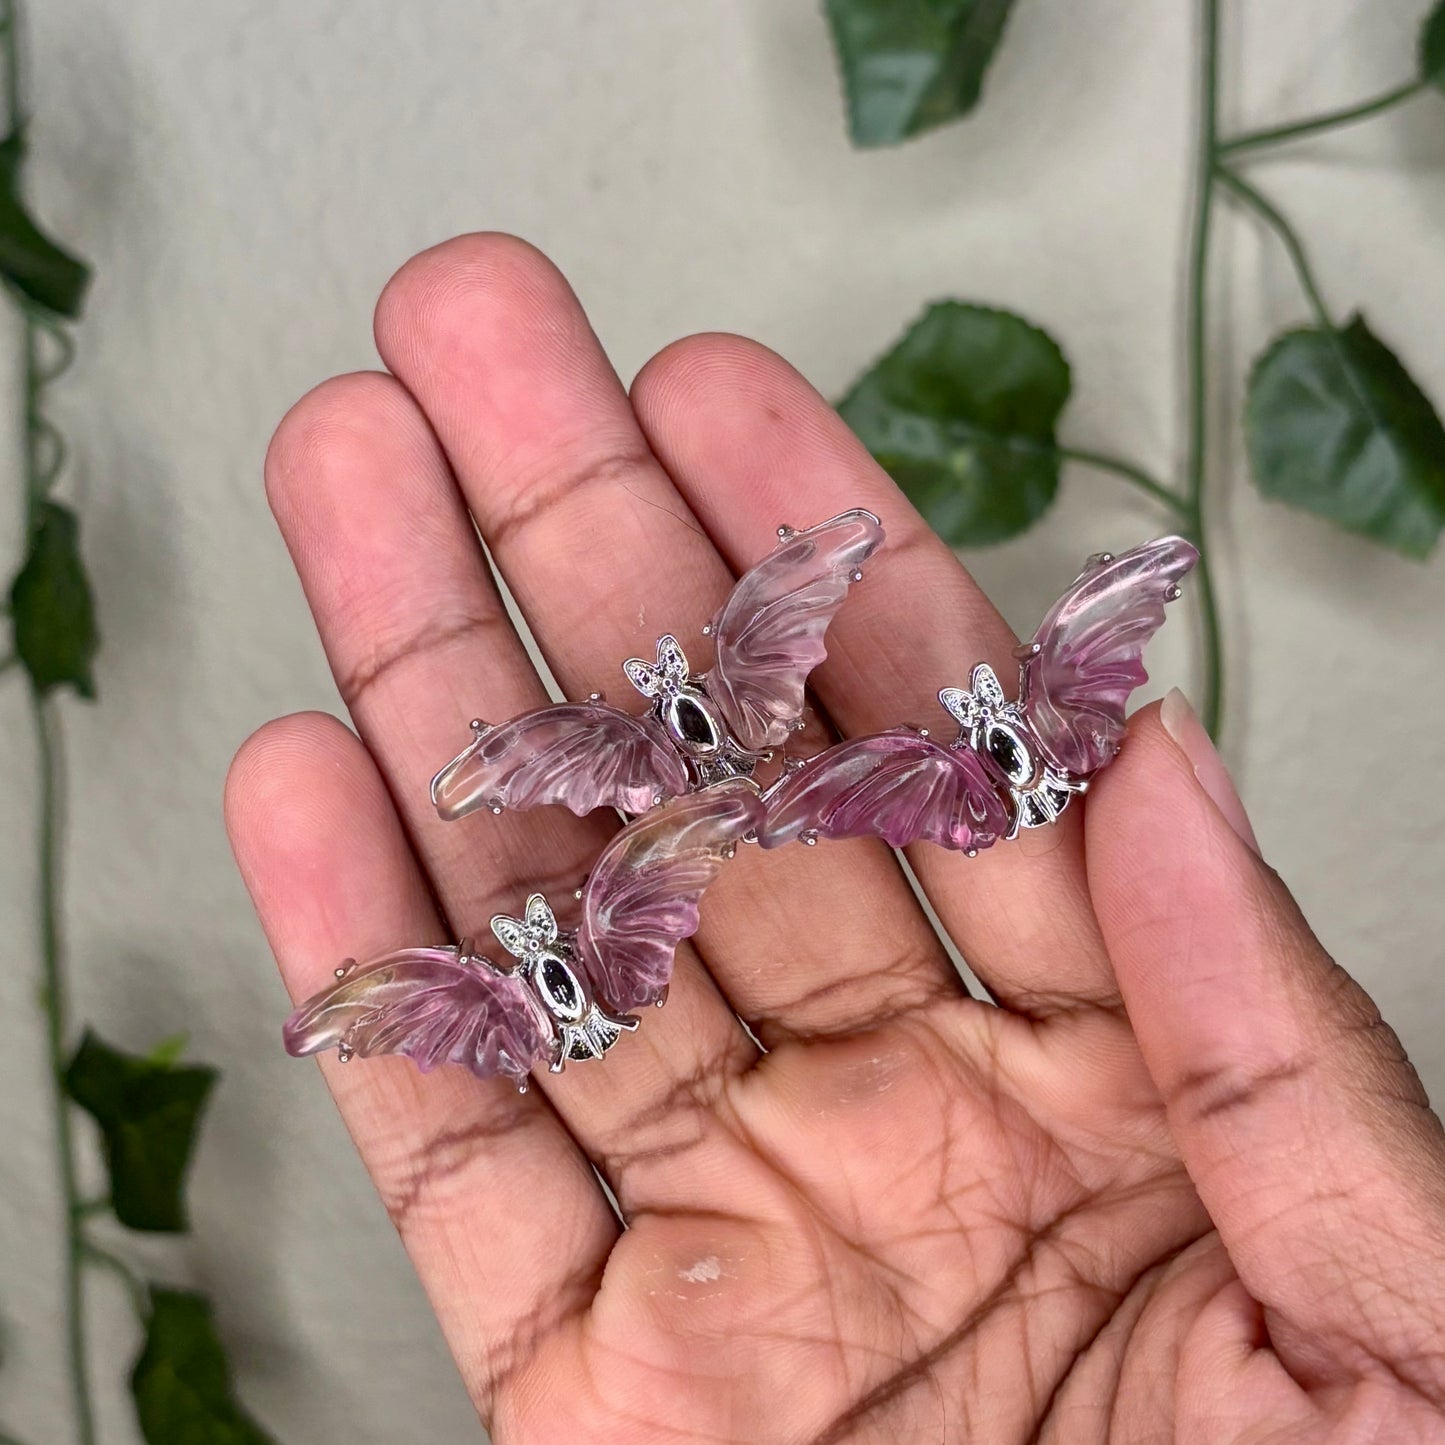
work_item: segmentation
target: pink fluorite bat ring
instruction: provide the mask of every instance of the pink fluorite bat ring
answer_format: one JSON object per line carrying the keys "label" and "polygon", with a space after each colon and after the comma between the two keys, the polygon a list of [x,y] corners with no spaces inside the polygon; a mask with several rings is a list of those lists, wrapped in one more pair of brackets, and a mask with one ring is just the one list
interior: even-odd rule
{"label": "pink fluorite bat ring", "polygon": [[660,638],[654,659],[628,658],[623,675],[651,706],[642,718],[608,705],[595,693],[585,701],[536,708],[497,726],[475,720],[471,744],[432,779],[431,798],[442,818],[457,819],[484,806],[494,813],[559,803],[580,816],[602,806],[637,816],[670,797],[736,777],[747,777],[802,724],[807,676],[825,658],[824,633],[867,560],[884,540],[882,526],[871,513],[854,509],[803,531],[779,527],[777,548],[742,576],[703,634],[714,642],[714,666],[696,675],[675,636]]}
{"label": "pink fluorite bat ring", "polygon": [[484,955],[468,940],[455,947],[405,948],[338,968],[336,982],[294,1010],[284,1029],[287,1050],[298,1057],[336,1048],[343,1063],[356,1056],[400,1053],[426,1072],[443,1063],[460,1064],[481,1077],[507,1077],[525,1092],[527,1074],[542,1063],[559,1072],[567,1061],[602,1058],[623,1033],[639,1026],[630,1010],[665,1001],[677,944],[697,931],[701,896],[744,837],[757,831],[764,815],[759,790],[746,779],[730,779],[655,808],[620,831],[605,848],[576,897],[580,912],[575,927],[563,930],[548,900],[536,893],[527,898],[520,918],[502,914],[491,918],[491,929],[507,958],[500,962]]}
{"label": "pink fluorite bat ring", "polygon": [[1121,554],[1094,556],[1017,656],[1018,696],[1011,701],[992,666],[977,664],[966,687],[945,686],[937,696],[960,731],[947,747],[916,726],[848,739],[805,761],[786,760],[777,781],[761,789],[752,773],[800,724],[808,675],[824,656],[823,633],[884,535],[875,516],[852,510],[802,532],[781,527],[776,550],[742,577],[707,630],[716,646],[713,667],[695,675],[675,637],[662,637],[653,660],[629,659],[623,673],[650,704],[641,718],[606,705],[598,697],[533,710],[494,727],[477,722],[472,743],[432,781],[432,800],[444,818],[560,803],[580,815],[602,806],[635,816],[608,844],[577,894],[578,919],[566,929],[542,894],[527,897],[520,916],[495,915],[490,928],[505,957],[495,961],[472,945],[405,948],[338,969],[335,983],[294,1010],[285,1027],[286,1048],[299,1056],[335,1047],[344,1062],[357,1055],[401,1054],[425,1071],[445,1062],[462,1065],[481,1077],[506,1077],[523,1090],[533,1068],[602,1057],[639,1022],[632,1010],[665,1002],[677,944],[697,931],[701,897],[742,840],[772,848],[790,842],[873,835],[898,848],[925,841],[969,854],[1058,819],[1123,742],[1128,697],[1146,678],[1141,655],[1198,556],[1190,542],[1170,536]]}
{"label": "pink fluorite bat ring", "polygon": [[938,699],[959,727],[958,738],[947,748],[931,740],[927,729],[903,728],[844,741],[791,771],[767,795],[767,818],[758,839],[766,849],[798,839],[811,845],[820,839],[875,835],[897,848],[923,840],[971,855],[1027,828],[1051,824],[1114,756],[1124,737],[1127,699],[1147,678],[1142,661],[1143,648],[1164,620],[1164,605],[1180,597],[1179,581],[1197,561],[1197,549],[1180,537],[1166,537],[1119,555],[1097,554],[1049,612],[1032,640],[1015,651],[1020,664],[1018,700],[1009,702],[994,669],[983,662],[973,668],[969,688],[944,687]]}

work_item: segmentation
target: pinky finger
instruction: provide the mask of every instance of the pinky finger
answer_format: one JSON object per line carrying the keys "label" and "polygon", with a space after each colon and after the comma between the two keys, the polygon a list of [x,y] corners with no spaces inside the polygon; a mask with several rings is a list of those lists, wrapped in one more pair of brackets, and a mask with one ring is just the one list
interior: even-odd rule
{"label": "pinky finger", "polygon": [[[321,1061],[326,1082],[429,1296],[471,1395],[484,1418],[490,1416],[497,1392],[537,1342],[582,1314],[591,1302],[618,1227],[589,1166],[549,1106],[534,1092],[521,1096],[504,1081],[483,1082],[456,1068],[423,1076],[405,1059],[379,1058],[343,1067],[333,1055]],[[361,742],[338,721],[320,714],[302,714],[266,725],[243,746],[226,781],[226,818],[233,849],[288,988],[295,1000],[324,988],[343,955],[365,956],[409,943],[445,942],[443,925],[376,766]],[[298,1065],[297,1089],[309,1086]]]}

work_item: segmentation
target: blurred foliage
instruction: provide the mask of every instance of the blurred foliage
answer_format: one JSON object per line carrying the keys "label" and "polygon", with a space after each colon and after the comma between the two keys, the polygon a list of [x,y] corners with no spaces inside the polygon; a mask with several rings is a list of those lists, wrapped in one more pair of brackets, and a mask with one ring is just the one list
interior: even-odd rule
{"label": "blurred foliage", "polygon": [[270,1445],[271,1437],[246,1415],[234,1399],[230,1367],[216,1331],[211,1304],[201,1295],[193,1292],[151,1287],[144,1348],[132,1372],[131,1385],[142,1434],[148,1445]]}
{"label": "blurred foliage", "polygon": [[1246,413],[1246,440],[1256,482],[1263,494],[1313,512],[1363,536],[1415,558],[1427,557],[1445,524],[1445,430],[1430,403],[1394,355],[1356,315],[1343,330],[1300,329],[1279,337],[1256,363],[1249,380]]}
{"label": "blurred foliage", "polygon": [[[1199,591],[1205,638],[1204,718],[1213,733],[1222,718],[1223,650],[1204,525],[1210,332],[1206,325],[1211,203],[1222,188],[1276,232],[1296,269],[1317,324],[1276,337],[1252,369],[1244,411],[1247,448],[1255,481],[1263,495],[1313,513],[1411,558],[1425,558],[1445,528],[1445,431],[1432,404],[1398,358],[1356,317],[1341,329],[1331,322],[1300,236],[1270,201],[1232,169],[1237,158],[1385,113],[1435,87],[1445,92],[1445,0],[1433,5],[1421,28],[1418,74],[1381,95],[1340,110],[1233,137],[1218,135],[1218,0],[1200,0],[1203,25],[1194,243],[1187,284],[1190,302],[1186,341],[1190,403],[1186,474],[1171,484],[1125,458],[1064,446],[1055,431],[1070,390],[1070,373],[1059,346],[1036,324],[1001,310],[955,300],[937,301],[843,397],[839,412],[942,537],[955,546],[984,546],[1019,535],[1047,510],[1059,485],[1061,460],[1072,457],[1125,478],[1166,509],[1200,547]],[[824,0],[839,58],[853,140],[860,146],[890,144],[967,113],[978,102],[984,73],[1003,32],[1009,5],[982,0]]]}
{"label": "blurred foliage", "polygon": [[957,546],[999,542],[1026,529],[1048,508],[1057,491],[1061,463],[1055,450],[1055,427],[1070,394],[1070,369],[1059,346],[1044,332],[1011,313],[949,301],[934,304],[856,384],[839,405],[840,413],[943,537]]}
{"label": "blurred foliage", "polygon": [[1420,63],[1421,77],[1426,82],[1445,92],[1445,0],[1441,0],[1427,18],[1422,30],[1420,45]]}
{"label": "blurred foliage", "polygon": [[[8,78],[9,131],[0,143],[0,275],[22,321],[24,352],[22,405],[24,552],[8,593],[14,654],[28,680],[40,752],[39,919],[42,1006],[55,1111],[67,1268],[65,1307],[75,1431],[79,1445],[94,1445],[97,1436],[87,1355],[84,1274],[87,1265],[110,1269],[124,1281],[146,1333],[146,1344],[131,1378],[137,1411],[147,1445],[266,1445],[268,1437],[241,1412],[231,1397],[230,1370],[202,1295],[142,1286],[124,1259],[97,1244],[87,1228],[91,1217],[107,1209],[120,1224],[137,1231],[183,1232],[188,1225],[184,1186],[204,1107],[218,1077],[213,1068],[179,1063],[184,1038],[166,1039],[146,1056],[128,1055],[87,1030],[69,1061],[60,895],[60,820],[64,791],[50,695],[66,686],[88,700],[96,697],[92,667],[98,645],[95,602],[79,546],[79,523],[74,510],[51,496],[65,469],[64,440],[46,415],[47,393],[69,366],[74,346],[67,325],[81,315],[89,280],[88,266],[42,231],[23,201],[25,131],[19,105],[19,29],[16,0],[0,0],[0,68]],[[70,1111],[73,1104],[89,1113],[99,1128],[110,1182],[104,1201],[81,1200]]]}
{"label": "blurred foliage", "polygon": [[16,128],[0,144],[0,275],[41,307],[70,320],[79,317],[90,273],[86,264],[47,237],[33,221],[20,196],[19,191],[25,148],[24,131]]}
{"label": "blurred foliage", "polygon": [[46,499],[37,503],[28,553],[12,587],[10,599],[16,653],[39,693],[70,684],[86,700],[96,697],[91,666],[98,644],[93,598],[79,550],[77,517],[67,506]]}
{"label": "blurred foliage", "polygon": [[952,121],[972,110],[981,98],[984,76],[1004,31],[1013,0],[826,0],[826,12],[831,24],[845,86],[851,137],[859,147],[889,145]]}
{"label": "blurred foliage", "polygon": [[68,1096],[92,1117],[101,1130],[110,1183],[110,1205],[117,1219],[132,1230],[180,1233],[189,1229],[183,1187],[203,1110],[218,1074],[206,1066],[181,1067],[162,1050],[140,1058],[118,1050],[87,1030],[65,1074]]}

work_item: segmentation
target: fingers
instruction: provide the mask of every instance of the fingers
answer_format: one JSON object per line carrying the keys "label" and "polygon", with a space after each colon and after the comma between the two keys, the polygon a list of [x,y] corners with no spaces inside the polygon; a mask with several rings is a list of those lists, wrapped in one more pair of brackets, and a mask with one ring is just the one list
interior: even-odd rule
{"label": "fingers", "polygon": [[[422,1078],[406,1059],[376,1059],[346,1066],[329,1056],[320,1064],[343,1117],[417,1269],[479,1409],[487,1415],[495,1387],[522,1361],[513,1351],[577,1316],[589,1305],[618,1230],[584,1157],[544,1101],[450,1068]],[[366,750],[342,725],[321,715],[302,715],[267,725],[242,748],[227,779],[226,818],[234,852],[294,1001],[326,987],[343,955],[364,957],[407,943],[445,940],[446,932],[383,784]]]}
{"label": "fingers", "polygon": [[1288,1363],[1307,1372],[1321,1366],[1290,1347],[1304,1337],[1328,1342],[1336,1361],[1371,1374],[1382,1362],[1431,1400],[1445,1399],[1445,1367],[1438,1350],[1445,1282],[1445,1139],[1397,1040],[1361,989],[1322,951],[1279,879],[1260,861],[1239,802],[1202,728],[1177,693],[1137,718],[1119,762],[1099,779],[1087,816],[1089,883],[1129,1015],[1185,1162],[1250,1294],[1264,1305],[1272,1339]]}
{"label": "fingers", "polygon": [[[647,446],[623,390],[566,282],[544,256],[511,237],[472,235],[415,258],[389,285],[377,311],[377,338],[382,357],[422,405],[451,462],[481,532],[558,681],[570,697],[606,689],[614,703],[637,710],[619,666],[629,655],[651,656],[659,634],[675,633],[698,671],[710,660],[699,630],[727,595],[734,577]],[[836,851],[822,870],[797,857],[765,860],[746,849],[709,894],[698,941],[710,968],[733,1004],[769,1045],[784,1036],[855,1028],[883,1012],[959,989],[956,979],[898,869],[882,849],[861,848]],[[734,562],[737,571],[759,560],[774,544],[776,522],[758,531]],[[458,729],[479,707],[475,685],[455,713]],[[801,517],[808,524],[857,503],[847,498]]]}
{"label": "fingers", "polygon": [[[755,553],[780,519],[794,525],[856,505],[880,515],[889,537],[868,567],[868,576],[829,629],[829,659],[814,676],[817,692],[842,733],[852,736],[910,723],[939,732],[954,726],[935,699],[942,685],[966,685],[973,663],[988,660],[1005,679],[1014,672],[1012,633],[955,559],[831,409],[794,369],[766,349],[738,338],[706,335],[671,346],[648,364],[632,387],[634,407],[650,443],[708,533],[735,567]],[[1078,817],[1070,814],[1059,825],[970,859],[923,845],[908,856],[944,925],[976,972],[1004,1002],[1036,1014],[1083,1000],[1111,1002],[1114,986],[1088,903],[1080,854]],[[819,857],[806,876],[818,878],[832,863]]]}
{"label": "fingers", "polygon": [[[463,741],[458,721],[479,712],[501,718],[545,702],[547,698],[493,586],[472,526],[439,448],[415,402],[392,377],[358,376],[337,379],[304,398],[284,420],[267,458],[268,491],[343,695],[386,781],[417,856],[437,893],[450,935],[493,947],[488,921],[497,912],[516,914],[530,891],[547,894],[566,924],[576,919],[573,894],[617,825],[600,815],[581,821],[561,809],[443,823],[429,804],[428,779]],[[674,999],[640,1034],[625,1038],[596,1069],[605,1070],[606,1084],[581,1066],[540,1084],[628,1206],[645,1202],[660,1185],[641,1168],[694,1127],[693,1101],[752,1058],[754,1048],[687,948],[679,949]]]}

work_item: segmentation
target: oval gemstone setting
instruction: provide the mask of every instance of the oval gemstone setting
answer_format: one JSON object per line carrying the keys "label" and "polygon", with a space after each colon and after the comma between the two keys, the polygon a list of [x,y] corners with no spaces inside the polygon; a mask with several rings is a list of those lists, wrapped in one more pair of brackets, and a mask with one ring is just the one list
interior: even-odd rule
{"label": "oval gemstone setting", "polygon": [[1020,735],[1011,727],[1001,722],[993,721],[988,724],[983,749],[995,765],[1014,787],[1024,787],[1033,781],[1035,764],[1030,750]]}
{"label": "oval gemstone setting", "polygon": [[544,1004],[555,1017],[564,1022],[579,1022],[585,1012],[586,1002],[582,986],[566,960],[557,953],[547,952],[540,955],[534,967],[533,982]]}
{"label": "oval gemstone setting", "polygon": [[665,721],[671,735],[684,749],[693,754],[703,756],[714,754],[721,749],[723,742],[722,728],[712,709],[704,698],[690,691],[680,691],[668,700],[665,712]]}

